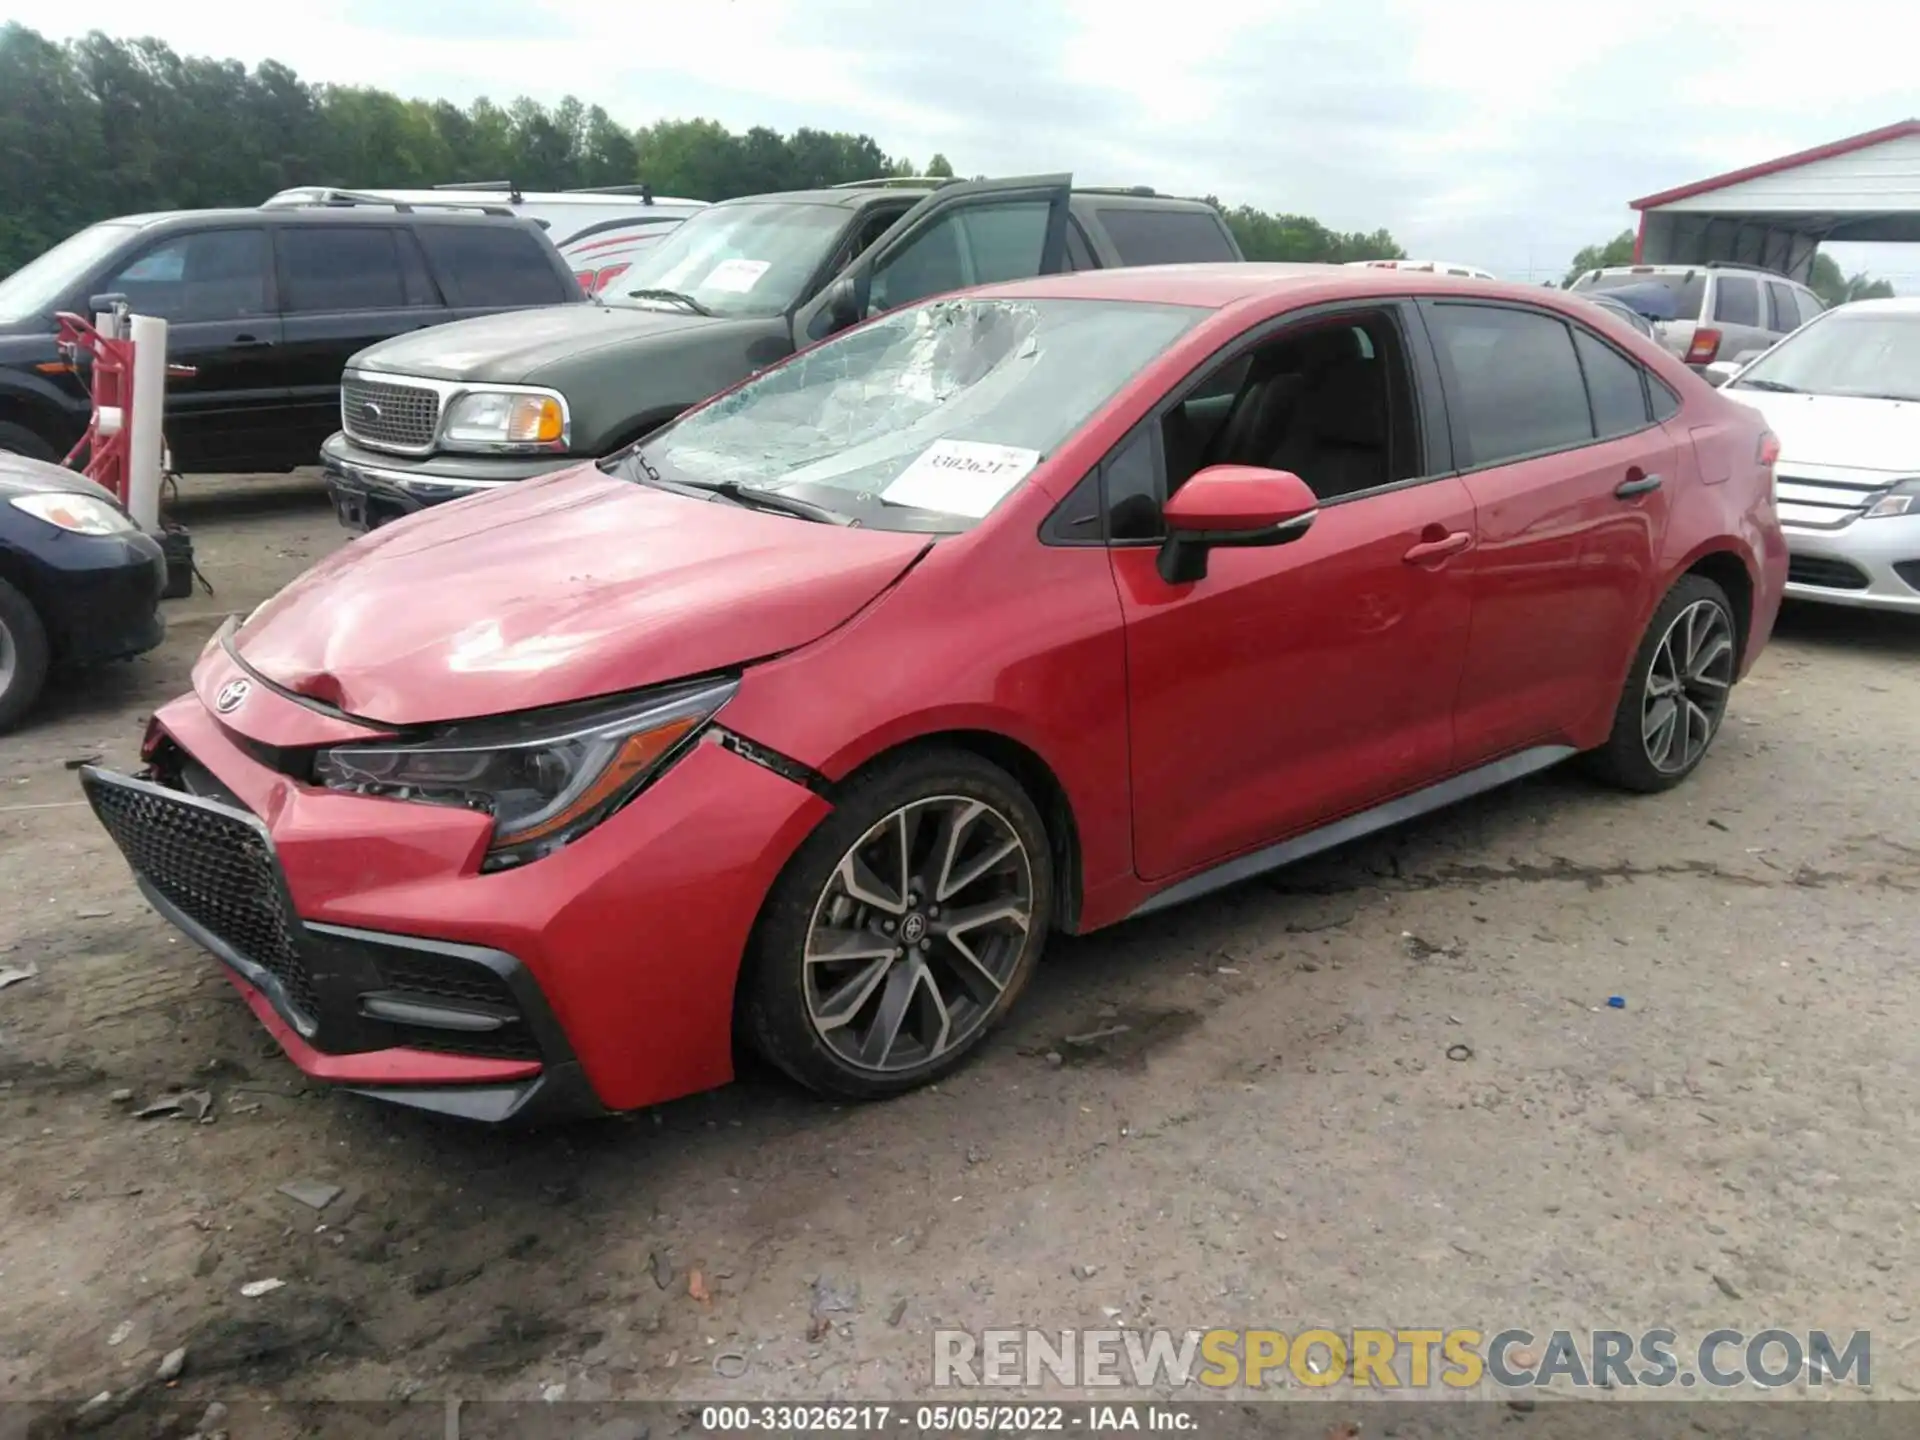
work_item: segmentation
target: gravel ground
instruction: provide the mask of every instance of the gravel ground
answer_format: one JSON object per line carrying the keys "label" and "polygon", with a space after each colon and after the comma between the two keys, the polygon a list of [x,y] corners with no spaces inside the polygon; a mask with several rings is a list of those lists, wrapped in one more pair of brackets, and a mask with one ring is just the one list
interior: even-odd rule
{"label": "gravel ground", "polygon": [[[0,1399],[74,1400],[131,1386],[184,1345],[178,1399],[483,1397],[819,1399],[924,1395],[935,1326],[1381,1326],[1872,1330],[1875,1395],[1916,1395],[1920,1095],[1912,960],[1920,900],[1920,818],[1910,800],[1920,754],[1920,622],[1791,608],[1703,770],[1675,794],[1631,800],[1555,772],[1193,907],[1055,946],[1010,1026],[948,1084],[880,1107],[830,1107],[763,1075],[650,1113],[531,1136],[462,1128],[304,1087],[206,957],[150,913],[80,799],[71,768],[92,756],[129,768],[150,707],[181,689],[193,657],[225,613],[248,608],[341,541],[312,476],[191,484],[181,509],[217,593],[175,603],[164,649],[66,690],[0,748],[0,966],[39,970],[0,995]],[[210,1097],[206,1120],[134,1118],[147,1101],[180,1088]],[[290,1181],[340,1187],[323,1210],[278,1193]],[[1090,1046],[1064,1038],[1124,1027]]]}

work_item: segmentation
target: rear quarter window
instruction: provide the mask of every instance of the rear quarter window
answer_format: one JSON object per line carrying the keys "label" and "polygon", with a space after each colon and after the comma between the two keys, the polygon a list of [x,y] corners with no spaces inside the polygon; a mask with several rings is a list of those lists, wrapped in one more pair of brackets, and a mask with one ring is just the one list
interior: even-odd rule
{"label": "rear quarter window", "polygon": [[472,307],[507,307],[550,304],[572,299],[538,238],[518,226],[430,225],[420,228],[419,237],[449,294],[451,304]]}
{"label": "rear quarter window", "polygon": [[1238,260],[1221,222],[1209,211],[1097,206],[1095,215],[1111,241],[1123,266],[1232,261]]}

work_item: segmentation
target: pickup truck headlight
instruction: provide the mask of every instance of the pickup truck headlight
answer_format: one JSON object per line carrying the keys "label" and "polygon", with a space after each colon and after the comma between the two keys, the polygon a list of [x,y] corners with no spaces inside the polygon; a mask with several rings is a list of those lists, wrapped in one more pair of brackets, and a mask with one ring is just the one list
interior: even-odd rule
{"label": "pickup truck headlight", "polygon": [[1865,511],[1863,518],[1884,518],[1911,515],[1920,515],[1920,477],[1898,482]]}
{"label": "pickup truck headlight", "polygon": [[553,391],[524,389],[506,390],[479,389],[462,394],[450,403],[442,424],[441,443],[447,449],[500,453],[533,453],[565,450],[570,440],[570,418],[564,397]]}
{"label": "pickup truck headlight", "polygon": [[93,496],[58,491],[27,494],[11,500],[14,507],[60,529],[79,534],[97,536],[130,533],[136,528],[131,519],[116,507]]}
{"label": "pickup truck headlight", "polygon": [[315,778],[328,789],[482,811],[493,818],[493,834],[482,870],[508,869],[548,855],[593,829],[672,763],[737,688],[737,680],[721,680],[681,685],[614,702],[591,702],[508,717],[449,725],[422,741],[345,745],[321,751],[315,762]]}

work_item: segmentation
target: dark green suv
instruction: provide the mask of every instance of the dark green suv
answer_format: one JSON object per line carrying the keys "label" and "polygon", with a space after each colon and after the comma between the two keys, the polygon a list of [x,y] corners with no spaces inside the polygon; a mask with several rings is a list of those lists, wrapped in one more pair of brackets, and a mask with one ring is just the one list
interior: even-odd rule
{"label": "dark green suv", "polygon": [[1079,190],[1066,175],[979,182],[885,181],[740,199],[710,206],[647,249],[589,305],[571,304],[438,326],[368,347],[349,360],[341,391],[342,431],[325,441],[321,455],[341,523],[361,531],[435,503],[616,452],[717,391],[867,316],[945,291],[1057,271],[1168,263],[1235,261],[1243,258],[1221,215],[1207,203],[1159,196],[1148,190]]}

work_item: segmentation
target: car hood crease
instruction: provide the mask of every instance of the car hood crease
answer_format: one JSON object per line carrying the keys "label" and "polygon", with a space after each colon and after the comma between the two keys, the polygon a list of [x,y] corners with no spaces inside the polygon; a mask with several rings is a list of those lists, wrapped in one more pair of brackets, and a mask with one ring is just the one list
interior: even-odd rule
{"label": "car hood crease", "polygon": [[233,639],[246,666],[289,692],[379,724],[406,727],[531,709],[624,692],[735,667],[798,648],[837,628],[890,587],[933,542],[925,535],[831,526],[668,493],[612,478],[590,465],[429,511],[383,528],[333,554],[255,612]]}

